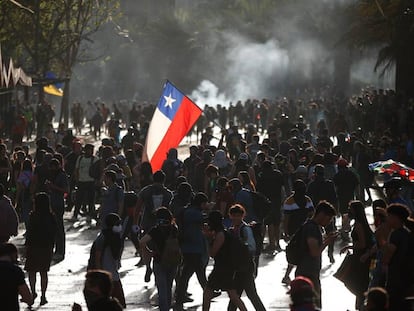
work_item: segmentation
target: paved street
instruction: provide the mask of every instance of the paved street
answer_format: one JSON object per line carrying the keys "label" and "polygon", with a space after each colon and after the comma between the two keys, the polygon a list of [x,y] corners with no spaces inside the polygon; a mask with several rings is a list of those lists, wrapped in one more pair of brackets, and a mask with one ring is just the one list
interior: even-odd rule
{"label": "paved street", "polygon": [[[82,292],[85,273],[91,245],[99,231],[93,226],[88,226],[84,218],[75,223],[70,222],[71,213],[65,213],[66,237],[66,256],[65,260],[52,266],[49,275],[49,285],[47,293],[48,304],[39,307],[39,297],[35,302],[32,310],[70,310],[73,302],[81,303],[83,310],[87,310]],[[134,265],[140,260],[135,255],[135,249],[130,241],[126,241],[122,259],[121,276],[127,303],[127,310],[157,310],[157,296],[153,276],[148,284],[144,282],[145,267],[138,268]],[[287,287],[281,283],[286,267],[285,253],[281,252],[273,256],[262,254],[260,262],[259,272],[256,282],[258,292],[268,310],[289,310],[289,298],[287,294]],[[354,310],[354,296],[338,281],[332,276],[336,271],[344,256],[338,254],[339,250],[342,245],[338,243],[335,249],[336,264],[330,264],[326,251],[323,257],[323,268],[321,274],[323,298],[323,310]],[[184,307],[189,310],[201,310],[202,291],[194,275],[189,284],[189,289],[195,302],[185,304]],[[224,293],[213,301],[211,310],[227,310],[228,296]],[[13,240],[24,255],[24,240],[23,235],[24,231],[22,226],[19,236]],[[180,158],[184,158],[188,152],[188,146],[179,147]],[[244,297],[248,310],[254,310],[248,299]],[[38,280],[37,289],[40,293],[40,280]],[[211,271],[212,263],[211,260],[207,274]],[[367,214],[371,211],[368,207]],[[290,278],[294,277],[293,271]],[[89,141],[88,137],[84,137]]]}
{"label": "paved street", "polygon": [[[47,296],[49,303],[40,307],[37,298],[33,310],[70,310],[74,301],[78,302],[86,309],[85,303],[82,295],[83,281],[91,244],[98,231],[94,228],[89,229],[83,221],[74,224],[79,228],[74,228],[72,223],[66,221],[67,237],[67,250],[65,260],[53,266],[50,271]],[[145,267],[138,268],[134,266],[139,260],[134,254],[135,250],[132,244],[127,240],[122,262],[121,274],[127,303],[127,310],[157,310],[157,301],[153,278],[148,284],[144,282]],[[281,282],[286,265],[285,254],[281,252],[275,256],[262,255],[258,276],[256,280],[258,291],[267,309],[272,310],[288,310],[289,300],[286,293],[287,289]],[[332,276],[342,259],[337,253],[335,264],[331,265],[325,253],[322,275],[323,298],[324,310],[353,310],[354,297]],[[189,289],[195,302],[184,304],[188,310],[201,310],[202,292],[200,287],[194,275],[190,282]],[[220,297],[215,299],[211,310],[225,310],[228,302],[227,294],[223,293]],[[23,247],[23,238],[22,234],[13,241],[22,249]],[[246,296],[244,300],[248,306],[248,310],[253,310]],[[70,213],[64,216],[69,219]],[[211,270],[211,261],[208,269]]]}

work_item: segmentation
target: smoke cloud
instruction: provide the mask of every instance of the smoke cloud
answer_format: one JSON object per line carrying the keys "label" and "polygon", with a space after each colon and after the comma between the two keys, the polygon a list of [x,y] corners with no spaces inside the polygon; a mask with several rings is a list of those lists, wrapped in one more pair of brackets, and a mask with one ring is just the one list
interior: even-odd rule
{"label": "smoke cloud", "polygon": [[[99,61],[81,64],[75,68],[75,76],[72,82],[73,97],[84,100],[100,97],[109,102],[122,99],[157,102],[164,80],[169,79],[186,92],[200,105],[227,105],[231,101],[244,100],[248,98],[273,98],[300,94],[302,90],[318,89],[334,84],[337,64],[341,49],[347,49],[338,44],[349,22],[345,16],[338,15],[336,10],[354,1],[347,0],[281,1],[275,10],[267,15],[268,26],[250,24],[235,20],[230,23],[217,13],[213,18],[197,23],[197,29],[189,22],[196,7],[202,4],[201,0],[175,1],[175,11],[182,17],[172,16],[170,11],[158,14],[156,19],[151,20],[151,9],[146,14],[141,1],[129,0],[125,12],[126,18],[119,23],[129,30],[129,38],[125,39],[110,25],[94,36],[95,45],[101,47],[97,54],[103,54]],[[350,59],[350,93],[365,85],[391,87],[393,82],[392,74],[381,80],[374,69],[376,55],[372,53],[363,54],[353,53]],[[161,2],[145,1],[147,7],[161,6]],[[344,27],[331,28],[335,20],[341,20]],[[135,20],[139,25],[132,26]]]}

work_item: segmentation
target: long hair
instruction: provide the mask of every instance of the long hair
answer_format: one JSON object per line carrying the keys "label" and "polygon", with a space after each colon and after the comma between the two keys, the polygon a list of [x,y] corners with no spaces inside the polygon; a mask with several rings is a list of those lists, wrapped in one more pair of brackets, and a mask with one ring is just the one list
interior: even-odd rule
{"label": "long hair", "polygon": [[24,171],[28,171],[32,172],[33,170],[33,164],[31,160],[30,159],[26,159],[22,162],[22,166],[21,170]]}
{"label": "long hair", "polygon": [[105,218],[105,222],[106,226],[102,231],[102,233],[104,237],[104,244],[110,247],[112,255],[114,259],[120,259],[123,246],[123,239],[118,233],[114,233],[112,229],[113,227],[121,222],[121,220],[117,214],[111,213],[112,214],[108,214]]}
{"label": "long hair", "polygon": [[305,195],[306,193],[306,184],[300,179],[299,179],[294,182],[293,187],[294,194],[293,195],[295,202],[300,208],[305,208],[307,203],[307,200]]}
{"label": "long hair", "polygon": [[367,240],[371,235],[372,237],[373,233],[368,222],[365,211],[365,207],[363,203],[360,201],[356,200],[349,202],[349,208],[351,212],[351,209],[356,223],[357,222],[360,223],[363,227],[364,231],[367,235]]}
{"label": "long hair", "polygon": [[246,186],[250,188],[252,191],[256,191],[255,187],[252,181],[251,180],[249,175],[247,171],[240,171],[238,174],[240,179],[241,179],[242,186]]}

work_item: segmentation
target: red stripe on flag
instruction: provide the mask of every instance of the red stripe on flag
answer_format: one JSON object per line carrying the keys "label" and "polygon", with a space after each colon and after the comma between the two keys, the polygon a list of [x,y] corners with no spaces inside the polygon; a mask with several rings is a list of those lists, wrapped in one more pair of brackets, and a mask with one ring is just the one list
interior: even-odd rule
{"label": "red stripe on flag", "polygon": [[167,156],[167,152],[172,148],[177,148],[182,140],[190,130],[201,114],[202,110],[189,99],[185,96],[184,96],[181,104],[169,128],[157,149],[153,156],[151,160],[151,165],[154,172],[161,169],[163,163]]}

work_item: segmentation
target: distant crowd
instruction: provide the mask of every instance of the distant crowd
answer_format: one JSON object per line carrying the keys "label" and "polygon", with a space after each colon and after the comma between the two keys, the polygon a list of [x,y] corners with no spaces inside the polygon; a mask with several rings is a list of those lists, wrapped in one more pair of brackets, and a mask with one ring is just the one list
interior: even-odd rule
{"label": "distant crowd", "polygon": [[[0,146],[0,274],[6,276],[0,282],[0,294],[7,310],[18,310],[17,294],[30,306],[37,297],[36,274],[40,273],[40,305],[47,304],[48,273],[51,263],[65,260],[66,250],[64,213],[71,213],[71,221],[75,222],[83,218],[101,231],[92,242],[86,277],[84,295],[89,310],[120,310],[127,307],[119,271],[125,239],[131,240],[140,259],[136,266],[146,268],[144,283],[149,281],[154,274],[160,310],[185,309],[185,304],[193,300],[188,292],[188,281],[195,272],[203,293],[202,310],[209,310],[212,299],[226,290],[230,299],[228,310],[247,310],[241,296],[244,291],[256,310],[266,310],[255,285],[262,254],[277,254],[286,245],[286,272],[281,282],[290,287],[291,310],[319,310],[323,304],[320,274],[325,247],[330,263],[335,262],[335,247],[341,252],[350,252],[335,275],[356,296],[356,310],[410,310],[408,298],[413,294],[413,274],[414,250],[412,184],[403,176],[384,176],[384,186],[380,187],[368,164],[376,161],[392,159],[412,167],[414,163],[413,125],[414,117],[414,102],[389,91],[364,90],[360,95],[346,100],[313,95],[306,99],[249,100],[224,107],[207,107],[190,135],[195,135],[198,141],[188,147],[188,157],[180,159],[176,148],[170,149],[160,170],[154,172],[149,162],[142,162],[146,134],[154,106],[135,103],[126,115],[114,104],[112,113],[103,102],[75,104],[71,111],[73,129],[66,129],[63,124],[54,129],[52,107],[46,102],[40,104],[35,112],[31,107],[16,107],[10,112],[15,118],[3,119],[1,130],[4,140]],[[15,265],[17,249],[9,240],[18,234],[18,223],[25,223],[25,247],[24,270],[28,273],[29,287],[21,269]],[[26,140],[30,139],[36,133],[36,149],[31,151]],[[215,259],[212,273],[205,275],[209,258]],[[365,215],[368,206],[372,211],[374,224]],[[81,310],[80,305],[75,304],[72,310]],[[295,279],[290,278],[295,269]]]}

